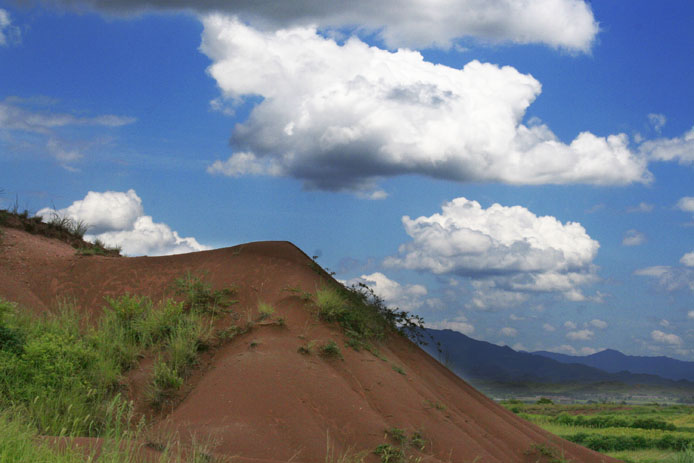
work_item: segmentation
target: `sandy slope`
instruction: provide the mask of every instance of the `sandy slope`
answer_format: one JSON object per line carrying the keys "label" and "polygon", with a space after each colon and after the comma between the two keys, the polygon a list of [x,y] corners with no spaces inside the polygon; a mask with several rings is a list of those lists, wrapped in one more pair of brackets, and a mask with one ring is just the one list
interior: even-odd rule
{"label": "sandy slope", "polygon": [[[288,242],[264,242],[177,256],[125,258],[76,257],[72,248],[56,241],[6,228],[0,250],[0,295],[38,311],[50,309],[61,298],[74,299],[81,309],[98,315],[104,296],[127,292],[161,298],[168,294],[171,282],[188,270],[208,272],[207,280],[217,288],[236,285],[239,302],[234,308],[241,317],[254,316],[258,301],[270,302],[286,320],[286,326],[259,326],[214,352],[206,367],[191,378],[188,395],[158,423],[158,428],[215,440],[217,454],[237,456],[245,462],[324,462],[327,440],[339,454],[349,448],[371,451],[385,441],[384,430],[392,427],[421,432],[427,441],[424,452],[410,451],[424,462],[459,462],[498,463],[550,461],[530,452],[533,444],[547,444],[562,450],[568,462],[609,462],[616,461],[553,436],[493,403],[407,340],[396,334],[378,347],[384,360],[366,352],[357,352],[344,346],[339,328],[318,321],[302,300],[284,289],[294,287],[313,292],[326,279],[313,269],[309,257]],[[345,360],[298,354],[297,347],[311,340],[325,341],[332,339],[340,344]],[[368,461],[379,461],[374,454]]]}

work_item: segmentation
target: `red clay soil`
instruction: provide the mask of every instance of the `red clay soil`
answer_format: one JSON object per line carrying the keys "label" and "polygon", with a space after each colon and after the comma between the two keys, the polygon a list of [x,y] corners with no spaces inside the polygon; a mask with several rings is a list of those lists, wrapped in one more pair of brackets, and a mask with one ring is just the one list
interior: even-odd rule
{"label": "red clay soil", "polygon": [[[365,462],[381,461],[372,451],[382,443],[396,444],[385,436],[385,430],[396,427],[411,433],[418,430],[427,441],[423,452],[410,448],[407,453],[426,462],[479,463],[548,462],[553,459],[539,454],[536,445],[554,448],[567,461],[591,463],[618,461],[558,438],[521,419],[478,392],[408,340],[395,334],[378,346],[381,358],[365,351],[357,352],[345,345],[339,327],[318,321],[309,306],[286,288],[299,288],[313,293],[328,277],[316,271],[310,258],[289,242],[258,242],[222,249],[174,256],[122,258],[76,256],[73,248],[58,241],[5,228],[0,247],[0,296],[37,311],[50,310],[60,299],[72,299],[81,310],[98,316],[105,296],[126,293],[147,295],[157,300],[170,294],[171,282],[188,271],[207,272],[207,280],[215,289],[236,286],[238,303],[233,309],[243,319],[256,317],[258,301],[269,303],[286,322],[285,326],[259,325],[215,351],[203,367],[189,379],[189,393],[154,426],[163,433],[174,431],[185,438],[194,434],[197,440],[214,441],[214,455],[233,456],[237,462],[325,462],[328,446],[339,456],[350,450],[370,452]],[[318,344],[332,340],[338,343],[345,359],[299,354],[296,349],[314,339]]]}

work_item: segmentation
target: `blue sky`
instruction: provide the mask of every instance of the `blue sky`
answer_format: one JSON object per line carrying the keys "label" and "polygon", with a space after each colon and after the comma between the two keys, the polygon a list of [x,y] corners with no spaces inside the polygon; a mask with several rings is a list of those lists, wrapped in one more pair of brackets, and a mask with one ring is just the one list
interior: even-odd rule
{"label": "blue sky", "polygon": [[208,10],[186,0],[135,1],[67,0],[24,5],[0,0],[0,168],[1,208],[14,205],[47,215],[50,207],[92,224],[88,236],[121,245],[129,255],[153,255],[220,247],[258,240],[290,240],[346,281],[367,281],[390,303],[419,313],[433,326],[457,329],[476,338],[529,350],[545,349],[584,355],[609,346],[634,355],[666,355],[694,361],[694,89],[691,84],[694,6],[689,0],[611,2],[564,0],[518,2],[450,0],[424,7],[416,2],[351,2],[348,10],[343,4],[298,0],[281,10],[258,2],[207,2]]}

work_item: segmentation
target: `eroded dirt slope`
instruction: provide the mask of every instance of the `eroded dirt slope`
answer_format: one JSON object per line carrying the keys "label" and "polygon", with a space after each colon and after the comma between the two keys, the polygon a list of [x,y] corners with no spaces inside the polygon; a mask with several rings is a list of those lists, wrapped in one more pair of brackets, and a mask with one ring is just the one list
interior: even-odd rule
{"label": "eroded dirt slope", "polygon": [[[193,376],[187,396],[156,425],[162,430],[177,431],[181,436],[215,440],[217,454],[240,457],[235,461],[298,462],[323,462],[329,444],[338,456],[349,449],[371,452],[386,441],[385,430],[394,427],[422,434],[426,443],[423,452],[410,447],[409,454],[426,462],[460,462],[497,463],[551,461],[532,451],[534,443],[554,447],[570,462],[608,462],[617,461],[557,438],[524,421],[483,396],[406,339],[396,334],[378,346],[379,356],[345,347],[339,327],[318,321],[309,306],[287,287],[313,292],[327,281],[327,275],[317,271],[309,258],[289,242],[263,242],[183,255],[162,257],[113,258],[76,256],[73,248],[56,241],[5,228],[0,251],[0,295],[37,311],[48,310],[63,298],[74,300],[80,309],[98,316],[105,296],[128,292],[158,299],[170,294],[171,282],[188,271],[207,273],[207,279],[216,289],[235,285],[239,302],[233,308],[239,317],[255,318],[258,301],[270,303],[285,320],[285,326],[259,325],[215,351],[207,367]],[[300,354],[296,349],[313,341],[317,344],[336,340],[345,359]],[[372,452],[366,461],[381,461]]]}

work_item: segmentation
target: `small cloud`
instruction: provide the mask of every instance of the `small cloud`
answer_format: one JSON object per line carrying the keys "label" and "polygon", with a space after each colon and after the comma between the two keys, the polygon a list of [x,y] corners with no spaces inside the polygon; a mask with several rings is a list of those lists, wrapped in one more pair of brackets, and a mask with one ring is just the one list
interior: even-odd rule
{"label": "small cloud", "polygon": [[548,323],[544,323],[542,327],[545,331],[549,332],[553,332],[557,329],[555,327]]}
{"label": "small cloud", "polygon": [[601,203],[600,203],[593,206],[585,211],[586,213],[591,214],[598,212],[605,209],[606,208],[605,204]]}
{"label": "small cloud", "polygon": [[592,339],[594,332],[587,329],[582,329],[584,330],[571,331],[566,334],[566,337],[573,340],[579,340],[586,341]]}
{"label": "small cloud", "polygon": [[637,246],[643,244],[646,240],[645,235],[635,229],[631,229],[626,232],[622,242],[622,246]]}
{"label": "small cloud", "polygon": [[600,350],[598,349],[597,349],[589,347],[584,347],[580,349],[581,354],[586,355],[590,355],[594,354]]}
{"label": "small cloud", "polygon": [[564,344],[565,345],[561,345],[547,349],[552,352],[563,353],[567,353],[570,355],[576,355],[579,353],[578,352],[573,346]]}
{"label": "small cloud", "polygon": [[653,211],[654,207],[654,205],[648,203],[642,202],[637,205],[638,206],[631,207],[627,209],[627,212],[632,213],[648,213]]}
{"label": "small cloud", "polygon": [[469,336],[473,334],[475,330],[474,326],[472,324],[468,323],[466,317],[462,315],[460,315],[452,320],[443,320],[438,322],[430,323],[426,323],[427,328],[440,329],[448,329],[462,333]]}
{"label": "small cloud", "polygon": [[594,327],[603,330],[601,329],[605,329],[608,327],[608,323],[602,320],[598,319],[594,319],[590,321],[590,325]]}
{"label": "small cloud", "polygon": [[683,255],[680,261],[681,264],[688,267],[694,267],[694,252],[690,252]]}
{"label": "small cloud", "polygon": [[0,9],[0,46],[6,46],[15,45],[21,43],[21,33],[19,28],[13,24],[9,13],[4,9]]}
{"label": "small cloud", "polygon": [[356,196],[362,199],[373,200],[382,200],[388,198],[388,193],[380,189],[371,192],[357,191]]}
{"label": "small cloud", "polygon": [[572,330],[577,328],[577,326],[574,322],[570,321],[566,321],[564,324],[564,327],[569,330]]}
{"label": "small cloud", "polygon": [[659,325],[666,328],[670,326],[671,324],[668,320],[664,319],[662,319],[659,323]]}
{"label": "small cloud", "polygon": [[694,319],[694,310],[690,311],[689,311],[687,316],[688,316],[689,319]]}
{"label": "small cloud", "polygon": [[515,343],[512,347],[513,350],[518,351],[528,351],[528,350],[523,344],[519,342],[520,343]]}
{"label": "small cloud", "polygon": [[515,337],[517,334],[517,330],[511,327],[505,327],[500,330],[500,332],[503,336],[510,337]]}
{"label": "small cloud", "polygon": [[276,176],[280,174],[281,169],[274,162],[258,159],[252,152],[238,152],[229,157],[226,161],[217,160],[207,168],[207,172],[211,174],[220,174],[231,177],[237,177],[247,175],[257,176],[262,175]]}
{"label": "small cloud", "polygon": [[651,338],[655,341],[664,344],[668,344],[674,346],[680,346],[682,343],[682,339],[678,336],[674,334],[670,334],[663,332],[659,330],[653,330],[651,333]]}
{"label": "small cloud", "polygon": [[652,113],[648,115],[648,121],[651,126],[657,133],[661,133],[662,129],[667,121],[665,115]]}
{"label": "small cloud", "polygon": [[678,202],[676,205],[677,208],[683,211],[688,212],[694,212],[694,197],[682,197]]}
{"label": "small cloud", "polygon": [[514,315],[516,314],[511,314],[509,317],[510,319],[514,321],[518,321],[525,320],[525,317]]}
{"label": "small cloud", "polygon": [[352,279],[347,282],[348,285],[352,285],[362,283],[372,288],[375,294],[382,298],[387,305],[398,307],[404,310],[412,311],[420,307],[424,302],[423,298],[427,295],[427,289],[423,285],[417,284],[402,284],[389,278],[384,274],[380,272],[373,272],[375,273],[362,275],[358,278]]}

